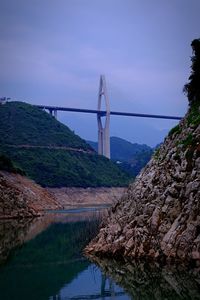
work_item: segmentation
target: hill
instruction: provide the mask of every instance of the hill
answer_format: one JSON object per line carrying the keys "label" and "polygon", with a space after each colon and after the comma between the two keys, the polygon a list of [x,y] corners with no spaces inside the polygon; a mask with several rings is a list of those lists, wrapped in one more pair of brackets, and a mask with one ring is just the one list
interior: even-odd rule
{"label": "hill", "polygon": [[90,146],[82,139],[78,136],[73,133],[68,127],[59,122],[49,114],[33,106],[26,103],[20,102],[8,102],[5,104],[0,106],[0,144],[17,145],[54,146],[62,146],[67,147],[80,148],[86,150],[92,150]]}
{"label": "hill", "polygon": [[[111,159],[116,162],[117,162],[121,169],[125,170],[127,172],[131,175],[133,176],[137,176],[141,169],[145,166],[152,156],[153,150],[152,148],[144,144],[143,145],[135,143],[132,143],[123,139],[116,137],[111,137],[110,139],[111,151]],[[91,147],[97,151],[98,146],[96,142],[88,141],[87,141],[90,145]]]}
{"label": "hill", "polygon": [[128,175],[120,170],[116,165],[106,158],[98,155],[95,152],[85,141],[75,134],[66,126],[62,124],[49,114],[41,110],[34,106],[21,102],[10,102],[0,106],[0,152],[7,155],[14,163],[16,167],[24,170],[27,176],[43,186],[55,187],[68,186],[72,186],[85,187],[90,186],[94,187],[99,186],[123,186],[127,185],[130,179]]}

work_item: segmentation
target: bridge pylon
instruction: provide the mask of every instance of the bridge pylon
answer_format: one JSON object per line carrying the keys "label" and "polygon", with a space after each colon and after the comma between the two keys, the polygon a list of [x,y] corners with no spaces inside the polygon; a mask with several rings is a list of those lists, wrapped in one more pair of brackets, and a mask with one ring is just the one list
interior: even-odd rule
{"label": "bridge pylon", "polygon": [[[101,74],[100,79],[99,89],[98,98],[98,105],[97,109],[98,111],[97,115],[98,131],[98,153],[99,155],[103,155],[106,157],[110,159],[110,106],[109,99],[107,91],[105,76]],[[106,109],[105,114],[102,114],[101,111],[102,97],[103,97],[105,101],[105,105]],[[105,116],[105,125],[103,126],[101,118]]]}

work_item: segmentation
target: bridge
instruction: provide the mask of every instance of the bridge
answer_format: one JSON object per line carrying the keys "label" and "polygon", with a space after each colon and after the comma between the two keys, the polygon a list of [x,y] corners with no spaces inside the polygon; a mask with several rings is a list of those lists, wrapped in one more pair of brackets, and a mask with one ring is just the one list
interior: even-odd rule
{"label": "bridge", "polygon": [[[175,116],[160,115],[150,114],[146,114],[116,111],[110,111],[110,105],[105,78],[102,74],[100,77],[100,81],[98,97],[98,103],[97,110],[89,109],[73,108],[56,106],[42,105],[34,105],[43,110],[48,110],[51,115],[57,118],[57,111],[75,112],[80,113],[84,113],[95,114],[97,115],[98,133],[98,154],[106,156],[108,158],[110,158],[110,115],[121,116],[134,117],[147,118],[162,119],[181,120],[183,117]],[[102,95],[105,101],[106,110],[101,110]],[[105,117],[105,126],[103,126],[101,117]]]}

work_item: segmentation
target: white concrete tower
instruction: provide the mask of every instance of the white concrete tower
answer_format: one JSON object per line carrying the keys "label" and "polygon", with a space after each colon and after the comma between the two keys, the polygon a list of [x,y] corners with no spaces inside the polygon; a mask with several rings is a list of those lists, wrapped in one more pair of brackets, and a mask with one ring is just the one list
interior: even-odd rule
{"label": "white concrete tower", "polygon": [[[105,78],[104,74],[100,76],[100,81],[98,99],[98,111],[101,111],[101,108],[102,96],[104,97],[106,110],[105,114],[103,115],[100,113],[97,114],[98,132],[98,154],[103,155],[108,158],[110,159],[110,105],[107,90]],[[103,128],[101,117],[105,117],[105,125]]]}

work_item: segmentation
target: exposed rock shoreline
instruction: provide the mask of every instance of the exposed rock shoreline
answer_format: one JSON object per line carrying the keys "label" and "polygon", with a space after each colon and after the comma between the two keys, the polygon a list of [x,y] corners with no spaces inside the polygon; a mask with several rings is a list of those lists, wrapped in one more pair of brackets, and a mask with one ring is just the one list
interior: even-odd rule
{"label": "exposed rock shoreline", "polygon": [[199,110],[198,110],[196,119],[192,112],[188,113],[185,118],[181,120],[180,124],[171,131],[163,144],[155,153],[151,160],[136,179],[134,183],[130,185],[127,191],[119,201],[113,206],[109,212],[109,217],[104,222],[97,237],[85,249],[86,253],[102,256],[122,256],[132,258],[140,258],[176,260],[188,261],[195,260],[200,261],[200,130],[199,117]]}
{"label": "exposed rock shoreline", "polygon": [[89,188],[68,187],[65,187],[61,188],[46,188],[48,192],[52,195],[63,209],[66,209],[76,207],[86,207],[106,205],[110,205],[115,203],[121,198],[123,194],[125,189],[121,187],[101,187],[95,188],[87,187]]}
{"label": "exposed rock shoreline", "polygon": [[85,207],[92,207],[106,205],[110,205],[118,201],[121,197],[124,191],[124,188],[102,188],[104,187],[96,188],[48,188],[44,189],[33,181],[25,177],[18,174],[10,173],[4,171],[0,171],[0,219],[27,218],[37,217],[43,215],[48,210],[58,210]]}
{"label": "exposed rock shoreline", "polygon": [[23,218],[28,217],[30,218],[40,216],[45,209],[60,209],[61,207],[49,192],[44,189],[31,180],[23,176],[16,174],[0,171],[0,219],[19,218]]}

